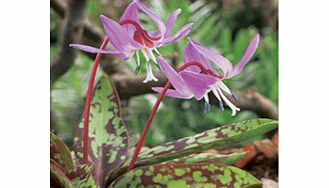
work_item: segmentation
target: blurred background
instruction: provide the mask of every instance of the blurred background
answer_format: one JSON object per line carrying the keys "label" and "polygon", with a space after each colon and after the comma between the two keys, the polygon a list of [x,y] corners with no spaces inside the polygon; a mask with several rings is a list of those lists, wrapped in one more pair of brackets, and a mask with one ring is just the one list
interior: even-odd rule
{"label": "blurred background", "polygon": [[[278,89],[278,2],[273,0],[150,0],[143,2],[164,20],[177,8],[183,9],[175,25],[174,32],[189,22],[194,22],[193,30],[188,36],[207,46],[216,50],[226,57],[234,64],[239,61],[251,37],[257,33],[261,35],[260,45],[256,53],[246,68],[239,76],[224,81],[240,98],[238,104],[243,110],[233,117],[229,108],[224,112],[220,111],[215,103],[209,113],[203,113],[203,103],[195,100],[180,100],[169,98],[165,99],[159,109],[148,134],[145,145],[151,146],[194,134],[223,125],[238,121],[260,117],[264,117],[277,119]],[[103,14],[115,20],[119,19],[129,1],[119,0],[51,0],[50,25],[51,45],[51,128],[70,145],[73,141],[72,133],[74,128],[78,125],[82,114],[87,87],[94,54],[86,54],[68,47],[68,43],[82,43],[97,47],[105,37],[100,21],[99,16]],[[134,75],[135,64],[134,60],[123,62],[106,54],[102,61],[102,70],[98,70],[97,77],[103,72],[109,74],[116,85],[122,101],[122,109],[123,117],[132,139],[132,143],[136,142],[140,133],[157,98],[158,94],[153,94],[150,86],[163,86],[166,80],[161,80],[156,83],[151,83],[141,86],[146,70],[142,69],[138,77]],[[183,40],[158,49],[176,68],[183,64],[183,51],[188,39]],[[143,22],[145,28],[154,27],[147,21]]]}

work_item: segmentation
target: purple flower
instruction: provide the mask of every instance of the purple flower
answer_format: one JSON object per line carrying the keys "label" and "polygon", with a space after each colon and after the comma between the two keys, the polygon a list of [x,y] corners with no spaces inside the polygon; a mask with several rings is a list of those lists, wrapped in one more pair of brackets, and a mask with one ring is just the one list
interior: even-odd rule
{"label": "purple flower", "polygon": [[[203,65],[206,69],[204,70],[197,66],[190,66],[184,70],[178,73],[161,57],[157,59],[162,70],[174,88],[175,89],[169,89],[165,96],[167,96],[184,99],[188,99],[193,97],[197,100],[205,99],[205,112],[209,111],[210,107],[208,93],[212,92],[218,100],[220,109],[224,111],[223,102],[232,110],[233,117],[240,109],[233,104],[224,94],[224,91],[236,99],[234,94],[223,82],[223,80],[235,76],[240,73],[256,51],[259,41],[259,36],[258,34],[252,38],[243,56],[238,64],[234,66],[225,58],[214,51],[209,49],[197,42],[191,39],[190,40],[185,49],[184,56],[184,63],[187,64],[192,62],[196,62]],[[153,90],[157,92],[161,92],[163,88],[161,87],[154,87]]]}
{"label": "purple flower", "polygon": [[[115,55],[115,56],[124,60],[128,60],[136,53],[137,60],[136,74],[138,73],[140,66],[139,51],[141,51],[147,62],[147,77],[143,82],[145,83],[152,80],[157,81],[158,79],[153,75],[150,60],[157,64],[153,51],[160,55],[160,54],[157,48],[182,39],[190,32],[192,25],[191,23],[184,26],[175,34],[171,36],[171,31],[176,21],[177,17],[181,12],[181,9],[177,9],[168,19],[164,24],[159,17],[150,10],[138,0],[133,0],[126,9],[119,22],[117,22],[102,15],[101,19],[106,33],[109,38],[110,43],[113,49],[111,50],[103,50],[85,45],[76,44],[72,44],[69,46],[76,48],[92,53],[106,53]],[[139,11],[145,14],[157,26],[157,30],[153,31],[145,31],[142,27],[138,14]]]}

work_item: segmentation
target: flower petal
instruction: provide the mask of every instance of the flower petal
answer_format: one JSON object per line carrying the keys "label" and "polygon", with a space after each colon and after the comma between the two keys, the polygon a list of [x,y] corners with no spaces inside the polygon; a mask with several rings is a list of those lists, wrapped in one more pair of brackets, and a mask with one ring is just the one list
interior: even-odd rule
{"label": "flower petal", "polygon": [[224,57],[212,50],[207,48],[201,44],[191,39],[190,40],[191,44],[196,50],[197,51],[206,58],[210,60],[223,71],[225,77],[231,73],[233,68],[231,63]]}
{"label": "flower petal", "polygon": [[133,1],[136,2],[140,10],[146,14],[154,23],[158,28],[159,32],[160,30],[161,36],[165,36],[164,35],[166,31],[166,27],[165,25],[157,15],[155,14],[143,4],[138,0]]}
{"label": "flower petal", "polygon": [[101,18],[104,28],[108,36],[110,41],[114,48],[120,52],[125,54],[130,53],[134,50],[143,48],[143,46],[131,38],[126,30],[118,23],[102,15]]}
{"label": "flower petal", "polygon": [[169,37],[173,27],[177,19],[177,16],[183,11],[179,8],[170,15],[165,24],[167,31],[166,29],[165,37]]}
{"label": "flower petal", "polygon": [[[193,95],[192,94],[188,95],[189,94],[183,94],[177,91],[178,90],[169,89],[168,90],[165,95],[166,96],[177,98],[182,99],[189,99],[193,97]],[[152,87],[152,90],[156,92],[161,93],[161,92],[163,88],[164,87]]]}
{"label": "flower petal", "polygon": [[204,74],[187,71],[184,71],[180,73],[181,77],[184,79],[185,83],[190,90],[194,95],[197,100],[199,100],[203,98],[205,94],[207,94],[218,81],[219,79],[215,77]]}
{"label": "flower petal", "polygon": [[[206,58],[200,53],[199,53],[193,45],[191,41],[191,39],[186,46],[184,50],[184,63],[197,62],[202,64],[207,68],[211,70],[215,73],[217,73],[217,71],[211,66]],[[198,73],[201,71],[199,67],[195,66],[191,66],[186,69],[186,70],[190,70],[190,71]]]}
{"label": "flower petal", "polygon": [[[135,2],[131,2],[133,3],[130,3],[123,14],[120,19],[120,22],[126,20],[132,20],[141,25],[138,15],[138,4]],[[130,35],[130,36],[134,36],[133,35],[136,29],[135,26],[134,26],[130,24],[126,24],[121,27],[125,28]]]}
{"label": "flower petal", "polygon": [[69,46],[74,48],[82,50],[88,52],[93,53],[97,53],[112,54],[122,59],[126,59],[125,54],[123,54],[117,51],[113,50],[103,50],[93,47],[85,45],[77,44],[70,44]]}
{"label": "flower petal", "polygon": [[161,69],[166,76],[169,81],[173,86],[173,87],[181,93],[184,94],[190,94],[190,92],[188,88],[186,86],[184,81],[176,71],[160,56],[158,58],[158,63]]}
{"label": "flower petal", "polygon": [[188,24],[181,28],[182,29],[178,31],[174,36],[166,38],[163,42],[161,42],[159,46],[164,46],[170,43],[181,40],[183,38],[189,34],[193,25],[193,23],[189,23],[191,24]]}
{"label": "flower petal", "polygon": [[[182,10],[180,9],[178,9],[172,13],[167,20],[165,24],[166,28],[166,32],[164,36],[164,38],[169,38],[173,27],[177,19],[177,17],[181,12]],[[155,31],[148,31],[148,33],[151,37],[155,37],[160,35],[161,34],[159,30]]]}
{"label": "flower petal", "polygon": [[242,71],[245,66],[250,60],[254,54],[258,46],[259,42],[259,34],[256,34],[249,43],[247,48],[243,56],[238,64],[234,66],[234,68],[232,72],[229,76],[232,77],[238,74]]}

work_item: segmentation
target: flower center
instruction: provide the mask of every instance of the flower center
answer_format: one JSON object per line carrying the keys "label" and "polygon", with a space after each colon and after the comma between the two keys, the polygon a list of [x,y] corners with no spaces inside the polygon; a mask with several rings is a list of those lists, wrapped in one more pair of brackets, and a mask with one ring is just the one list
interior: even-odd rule
{"label": "flower center", "polygon": [[128,24],[133,25],[136,29],[134,33],[133,39],[137,42],[147,47],[152,48],[154,47],[154,42],[160,40],[161,36],[155,37],[151,37],[136,21],[129,19],[128,19],[120,22],[121,25],[125,25]]}
{"label": "flower center", "polygon": [[212,76],[216,77],[220,79],[223,79],[224,77],[220,75],[215,74],[214,72],[209,69],[207,69],[203,66],[204,65],[200,63],[195,61],[191,61],[193,62],[186,63],[185,65],[189,65],[185,67],[187,68],[188,66],[198,66],[200,68],[201,72],[201,73]]}

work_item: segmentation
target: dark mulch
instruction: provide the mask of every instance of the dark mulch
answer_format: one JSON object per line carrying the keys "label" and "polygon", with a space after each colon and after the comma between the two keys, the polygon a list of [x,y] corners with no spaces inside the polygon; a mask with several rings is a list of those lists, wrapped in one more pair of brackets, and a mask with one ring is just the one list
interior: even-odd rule
{"label": "dark mulch", "polygon": [[269,158],[264,155],[265,154],[259,153],[243,168],[259,179],[264,178],[271,179],[277,181],[278,181],[278,159],[273,158]]}

